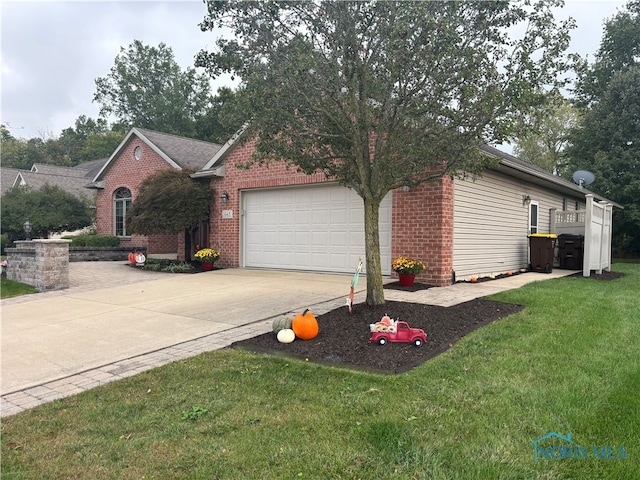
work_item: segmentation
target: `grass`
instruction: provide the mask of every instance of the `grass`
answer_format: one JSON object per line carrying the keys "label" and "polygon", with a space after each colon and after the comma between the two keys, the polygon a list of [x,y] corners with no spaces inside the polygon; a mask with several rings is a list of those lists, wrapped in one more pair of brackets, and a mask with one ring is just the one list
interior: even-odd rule
{"label": "grass", "polygon": [[36,288],[25,284],[4,278],[0,278],[0,297],[1,299],[13,297],[28,294],[37,293]]}
{"label": "grass", "polygon": [[[492,297],[501,301],[525,304],[525,310],[470,334],[448,352],[407,373],[395,376],[381,376],[325,367],[311,363],[229,350],[212,352],[134,376],[2,420],[2,479],[92,478],[97,479],[155,478],[160,479],[300,479],[527,479],[640,478],[640,328],[638,324],[640,280],[640,264],[618,264],[613,269],[627,273],[624,278],[608,282],[578,278],[565,278],[536,283]],[[576,443],[587,448],[610,446],[615,454],[626,447],[626,459],[544,459],[534,462],[532,441],[552,431],[571,436]]]}

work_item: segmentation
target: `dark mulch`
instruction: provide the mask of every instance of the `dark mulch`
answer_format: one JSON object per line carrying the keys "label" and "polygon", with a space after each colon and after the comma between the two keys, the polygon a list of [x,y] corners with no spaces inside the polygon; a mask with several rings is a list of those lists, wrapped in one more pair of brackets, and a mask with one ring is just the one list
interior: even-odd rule
{"label": "dark mulch", "polygon": [[[467,334],[496,320],[522,310],[523,306],[478,299],[451,307],[441,307],[405,302],[390,301],[379,307],[369,307],[363,304],[357,304],[350,316],[346,306],[317,317],[321,333],[311,341],[296,340],[291,344],[282,344],[277,341],[273,332],[243,341],[234,343],[231,347],[238,347],[257,352],[294,357],[325,364],[385,373],[402,373],[445,351]],[[427,333],[427,342],[423,347],[417,348],[410,344],[391,343],[383,347],[370,342],[369,324],[378,322],[385,313],[394,319],[407,321],[412,327],[421,328]],[[430,284],[416,283],[411,287],[401,287],[397,281],[384,285],[384,289],[396,289],[412,292],[433,288]],[[603,272],[600,276],[592,272],[590,279],[611,280],[625,276],[619,272]],[[477,282],[490,281],[489,277],[482,277]],[[570,276],[583,278],[581,272]],[[513,271],[513,276],[527,272]],[[494,278],[505,278],[506,273]]]}
{"label": "dark mulch", "polygon": [[[315,339],[308,341],[296,340],[290,344],[280,344],[272,332],[232,344],[231,348],[239,347],[256,352],[295,357],[315,362],[350,368],[386,373],[398,373],[406,371],[445,351],[467,334],[500,318],[522,310],[523,306],[478,299],[447,308],[414,303],[388,301],[383,306],[370,307],[364,304],[356,304],[351,316],[346,306],[318,316],[320,332]],[[411,344],[393,343],[381,346],[370,342],[370,324],[378,322],[386,314],[396,320],[407,321],[411,327],[423,328],[427,335],[427,343],[421,347],[416,347]]]}
{"label": "dark mulch", "polygon": [[591,271],[590,277],[583,277],[583,273],[579,272],[569,276],[570,277],[574,277],[585,278],[608,281],[624,277],[625,274],[621,272],[614,272],[612,271],[608,272],[604,271],[600,274],[596,274],[595,271]]}

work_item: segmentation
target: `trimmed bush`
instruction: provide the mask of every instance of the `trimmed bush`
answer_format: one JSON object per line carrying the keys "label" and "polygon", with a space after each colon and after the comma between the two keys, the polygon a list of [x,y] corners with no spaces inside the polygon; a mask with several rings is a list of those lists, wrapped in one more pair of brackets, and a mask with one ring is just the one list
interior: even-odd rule
{"label": "trimmed bush", "polygon": [[7,237],[3,235],[1,236],[0,237],[0,255],[2,255],[2,256],[6,255],[5,250],[9,245],[9,241]]}

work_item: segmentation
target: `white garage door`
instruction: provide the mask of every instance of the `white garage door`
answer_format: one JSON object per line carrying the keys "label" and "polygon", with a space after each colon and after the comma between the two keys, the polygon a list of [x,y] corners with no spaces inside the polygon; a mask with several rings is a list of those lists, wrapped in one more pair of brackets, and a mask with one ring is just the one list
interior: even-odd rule
{"label": "white garage door", "polygon": [[[354,272],[360,257],[365,261],[364,218],[363,200],[353,191],[337,184],[318,186],[292,187],[277,189],[248,191],[243,193],[244,219],[244,266],[251,267],[337,272]],[[380,212],[380,236],[382,269],[384,274],[390,274],[391,228],[391,194],[382,201]]]}

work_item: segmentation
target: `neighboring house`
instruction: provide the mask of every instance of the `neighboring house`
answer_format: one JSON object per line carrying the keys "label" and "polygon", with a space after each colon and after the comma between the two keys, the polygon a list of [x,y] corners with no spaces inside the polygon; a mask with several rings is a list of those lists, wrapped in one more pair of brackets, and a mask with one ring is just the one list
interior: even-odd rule
{"label": "neighboring house", "polygon": [[[133,250],[140,247],[146,247],[149,255],[175,257],[183,259],[189,250],[188,237],[184,235],[155,235],[149,236],[133,235],[127,230],[126,215],[136,197],[141,184],[146,178],[163,169],[171,169],[197,171],[209,161],[221,147],[220,145],[134,127],[125,137],[108,160],[95,175],[92,182],[86,186],[97,190],[97,230],[99,234],[118,235],[121,239],[121,245],[129,247]],[[199,243],[203,248],[209,245],[209,225],[205,222],[198,233]]]}
{"label": "neighboring house", "polygon": [[[28,187],[33,190],[37,190],[46,185],[55,186],[66,192],[74,195],[95,205],[96,195],[85,187],[107,160],[103,158],[70,167],[59,166],[39,163],[33,164],[30,170],[25,170],[6,168],[0,168],[0,175],[2,179],[2,186],[1,195],[3,195],[10,189],[17,186]],[[59,237],[64,235],[75,234],[85,229],[74,232],[58,232],[49,236],[53,237]]]}
{"label": "neighboring house", "polygon": [[74,167],[68,167],[37,163],[32,166],[30,170],[2,168],[2,196],[8,189],[18,186],[25,186],[30,188],[36,190],[46,185],[56,186],[65,191],[79,197],[91,200],[95,200],[95,195],[84,187],[96,174],[101,167],[108,159],[104,158],[93,161],[80,164]]}
{"label": "neighboring house", "polygon": [[[491,147],[485,147],[484,152],[497,160],[496,165],[477,178],[453,179],[446,177],[435,183],[425,183],[407,191],[400,189],[390,192],[381,204],[379,224],[383,274],[390,276],[392,259],[405,254],[423,260],[427,268],[419,280],[436,285],[447,285],[458,279],[520,269],[528,265],[528,234],[550,232],[550,209],[573,210],[584,207],[586,191],[575,184]],[[282,162],[242,169],[235,167],[250,159],[254,146],[251,141],[241,145],[236,136],[223,146],[208,144],[213,152],[192,177],[197,180],[208,180],[216,193],[216,202],[212,208],[209,226],[208,244],[221,252],[220,265],[226,267],[247,267],[347,273],[355,271],[359,258],[365,258],[364,235],[364,214],[362,201],[353,191],[325,178],[323,174],[306,175]],[[168,146],[181,138],[134,128],[94,180],[94,185],[102,190],[98,193],[98,232],[127,235],[123,215],[118,213],[119,192],[125,187],[130,194],[129,201],[134,200],[141,181],[159,168],[184,168],[176,153],[170,153]],[[184,259],[184,239],[178,238],[176,255]],[[156,253],[156,246],[148,244],[150,254]],[[182,139],[187,146],[197,141]]]}

